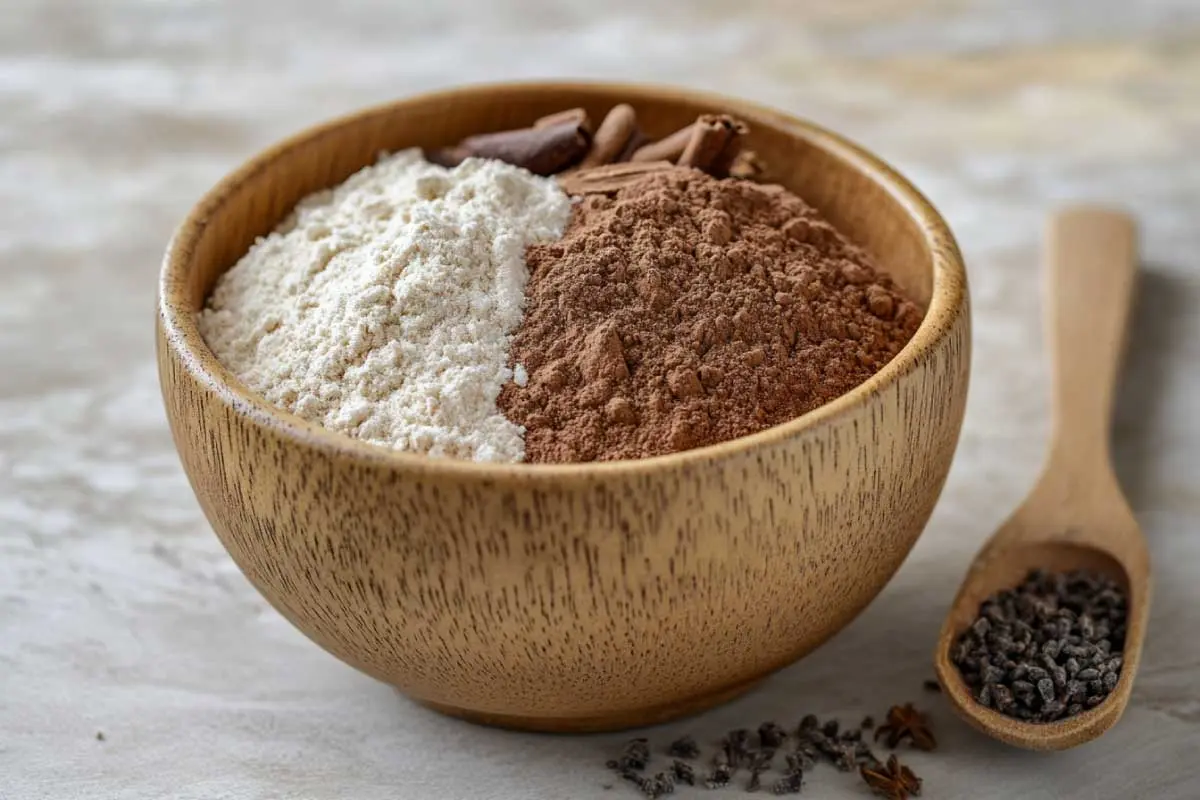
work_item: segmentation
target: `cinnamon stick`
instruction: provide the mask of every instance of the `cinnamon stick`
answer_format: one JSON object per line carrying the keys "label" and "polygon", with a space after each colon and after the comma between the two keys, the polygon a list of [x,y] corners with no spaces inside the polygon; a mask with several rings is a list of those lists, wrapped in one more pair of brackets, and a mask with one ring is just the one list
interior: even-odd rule
{"label": "cinnamon stick", "polygon": [[585,109],[579,107],[565,110],[541,117],[534,122],[532,128],[542,128],[551,127],[566,122],[571,122],[577,125],[589,138],[592,134],[593,129],[590,117]]}
{"label": "cinnamon stick", "polygon": [[702,115],[692,127],[689,140],[678,160],[679,166],[691,167],[707,171],[729,143],[733,133],[733,122],[728,116]]}
{"label": "cinnamon stick", "polygon": [[[493,158],[521,167],[543,176],[591,169],[608,164],[655,164],[651,171],[661,170],[660,161],[701,169],[717,177],[756,177],[763,172],[761,161],[752,153],[742,154],[742,143],[749,129],[743,122],[725,114],[704,114],[691,124],[658,141],[649,141],[638,124],[635,110],[628,104],[619,104],[610,109],[593,136],[590,118],[584,108],[574,108],[541,117],[527,128],[469,136],[454,146],[426,151],[426,159],[451,168],[469,157]],[[590,177],[583,183],[567,181],[567,185],[580,187],[611,186],[618,176],[625,182],[633,172]]]}
{"label": "cinnamon stick", "polygon": [[742,150],[745,137],[749,132],[749,128],[743,121],[730,117],[726,117],[730,126],[728,139],[724,147],[711,163],[707,170],[715,177],[722,178],[730,175],[732,167]]}
{"label": "cinnamon stick", "polygon": [[675,165],[668,161],[616,163],[576,170],[568,174],[558,176],[557,180],[563,191],[569,195],[610,194],[635,183],[648,175],[675,169]]}
{"label": "cinnamon stick", "polygon": [[468,157],[492,158],[526,169],[538,175],[547,176],[558,172],[579,160],[588,149],[589,143],[585,133],[576,122],[566,121],[538,128],[534,127],[470,136],[454,147],[431,151],[426,155],[432,162],[453,167]]}
{"label": "cinnamon stick", "polygon": [[682,154],[692,136],[694,122],[662,139],[643,146],[633,153],[630,160],[634,162],[659,161],[658,160],[675,162]]}
{"label": "cinnamon stick", "polygon": [[631,105],[623,103],[615,106],[609,111],[596,131],[589,150],[578,166],[584,168],[615,162],[636,131],[637,125],[636,113]]}

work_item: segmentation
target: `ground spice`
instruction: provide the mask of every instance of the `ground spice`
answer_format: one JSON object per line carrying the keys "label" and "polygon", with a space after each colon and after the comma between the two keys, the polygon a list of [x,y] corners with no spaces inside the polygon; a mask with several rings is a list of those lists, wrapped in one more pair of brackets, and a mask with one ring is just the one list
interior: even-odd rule
{"label": "ground spice", "polygon": [[922,312],[876,269],[866,253],[849,242],[804,201],[781,187],[714,178],[692,168],[658,170],[610,194],[589,195],[578,202],[562,241],[530,247],[526,256],[531,275],[527,290],[525,320],[514,338],[512,357],[530,375],[526,386],[506,385],[498,405],[507,418],[526,427],[526,460],[537,463],[638,458],[685,450],[749,434],[796,417],[852,389],[881,368],[913,336]]}

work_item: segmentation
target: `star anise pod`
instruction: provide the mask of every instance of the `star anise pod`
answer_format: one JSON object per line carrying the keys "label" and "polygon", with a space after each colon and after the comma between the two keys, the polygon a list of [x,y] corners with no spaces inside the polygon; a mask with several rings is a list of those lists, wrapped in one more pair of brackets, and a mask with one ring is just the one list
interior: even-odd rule
{"label": "star anise pod", "polygon": [[907,739],[918,749],[929,751],[936,748],[936,742],[925,715],[915,709],[911,702],[901,706],[894,706],[888,711],[886,724],[879,726],[875,732],[875,740],[879,741],[880,737],[886,735],[886,745],[893,750],[900,742]]}
{"label": "star anise pod", "polygon": [[907,800],[910,795],[919,796],[921,792],[922,781],[907,766],[900,764],[896,756],[892,754],[885,765],[879,766],[864,765],[859,769],[863,779],[874,793],[890,800]]}

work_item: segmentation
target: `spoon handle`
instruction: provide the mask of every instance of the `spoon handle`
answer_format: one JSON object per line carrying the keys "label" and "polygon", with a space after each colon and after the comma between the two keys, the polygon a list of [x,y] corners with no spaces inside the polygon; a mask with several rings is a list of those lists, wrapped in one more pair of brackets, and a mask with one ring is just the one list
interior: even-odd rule
{"label": "spoon handle", "polygon": [[1046,307],[1053,380],[1053,435],[1050,460],[1057,469],[1076,474],[1110,469],[1109,432],[1114,397],[1137,269],[1136,256],[1136,225],[1131,217],[1121,212],[1096,207],[1078,206],[1064,209],[1050,218],[1048,234],[1048,298]]}

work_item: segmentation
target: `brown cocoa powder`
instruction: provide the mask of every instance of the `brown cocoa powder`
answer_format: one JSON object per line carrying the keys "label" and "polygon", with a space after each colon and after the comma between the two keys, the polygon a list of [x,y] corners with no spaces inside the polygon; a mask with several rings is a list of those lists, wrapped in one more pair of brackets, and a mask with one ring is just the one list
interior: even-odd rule
{"label": "brown cocoa powder", "polygon": [[525,321],[514,338],[513,361],[527,367],[527,386],[506,385],[498,401],[501,411],[526,429],[526,461],[561,462],[638,458],[685,450],[746,435],[796,417],[852,389],[884,366],[914,334],[923,314],[870,260],[800,198],[780,187],[735,180],[719,180],[694,169],[679,167],[651,174],[610,195],[589,195],[579,201],[562,240],[530,248]]}

